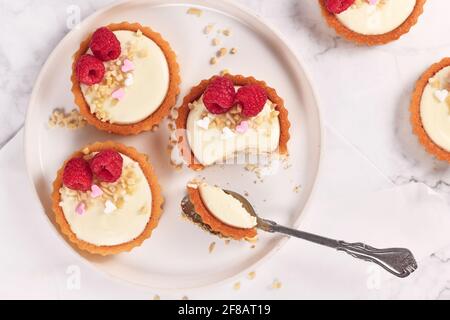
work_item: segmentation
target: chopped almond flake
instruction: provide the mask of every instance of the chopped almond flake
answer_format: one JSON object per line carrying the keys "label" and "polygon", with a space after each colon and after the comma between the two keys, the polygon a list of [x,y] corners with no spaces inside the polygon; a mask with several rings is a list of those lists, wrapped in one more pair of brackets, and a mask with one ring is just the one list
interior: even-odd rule
{"label": "chopped almond flake", "polygon": [[275,279],[272,284],[272,289],[280,289],[282,287],[282,283],[279,280]]}
{"label": "chopped almond flake", "polygon": [[201,9],[195,8],[189,8],[187,12],[187,14],[194,15],[198,17],[202,16],[203,12]]}
{"label": "chopped almond flake", "polygon": [[160,296],[159,295],[155,295],[153,298],[153,300],[161,300]]}
{"label": "chopped almond flake", "polygon": [[249,273],[248,274],[248,279],[253,280],[255,278],[256,274],[257,273],[253,271]]}
{"label": "chopped almond flake", "polygon": [[226,48],[222,48],[216,53],[218,54],[216,54],[218,58],[220,58],[226,55],[228,51]]}
{"label": "chopped almond flake", "polygon": [[218,46],[221,42],[220,39],[216,38],[215,37],[212,41],[212,45],[214,46]]}
{"label": "chopped almond flake", "polygon": [[238,50],[236,49],[238,48],[231,48],[230,50],[230,54],[236,54]]}
{"label": "chopped almond flake", "polygon": [[214,27],[214,24],[211,24],[207,25],[204,29],[204,33],[206,34],[210,34],[212,31]]}
{"label": "chopped almond flake", "polygon": [[233,286],[234,291],[235,290],[239,290],[241,287],[241,283],[240,282],[236,282]]}
{"label": "chopped almond flake", "polygon": [[212,57],[210,60],[210,64],[213,65],[215,65],[217,62],[217,58],[216,57]]}
{"label": "chopped almond flake", "polygon": [[230,73],[228,69],[225,69],[221,71],[220,74],[222,76],[227,74],[231,74]]}
{"label": "chopped almond flake", "polygon": [[230,36],[231,34],[231,30],[229,29],[226,29],[222,30],[222,33],[226,36]]}
{"label": "chopped almond flake", "polygon": [[188,296],[184,296],[183,295],[182,300],[189,300]]}
{"label": "chopped almond flake", "polygon": [[209,245],[209,253],[212,253],[214,251],[216,244],[217,243],[213,242]]}

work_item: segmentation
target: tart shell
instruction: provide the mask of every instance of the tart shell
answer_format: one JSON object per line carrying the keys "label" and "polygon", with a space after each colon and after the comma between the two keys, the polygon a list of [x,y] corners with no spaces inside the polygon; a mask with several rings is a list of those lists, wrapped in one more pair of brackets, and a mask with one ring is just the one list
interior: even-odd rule
{"label": "tart shell", "polygon": [[[190,147],[186,134],[187,121],[190,111],[189,104],[197,100],[201,97],[211,81],[218,76],[214,76],[211,78],[200,82],[197,86],[193,87],[187,96],[183,99],[183,103],[178,110],[178,117],[176,121],[176,125],[178,142],[178,146],[182,156],[187,163],[189,168],[199,171],[204,169],[205,167],[197,161]],[[284,105],[284,102],[282,98],[278,96],[276,90],[270,87],[263,81],[259,81],[252,77],[247,77],[240,75],[233,75],[227,74],[223,76],[226,77],[233,81],[236,86],[243,86],[253,84],[258,85],[265,89],[269,99],[271,101],[276,105],[276,109],[279,113],[280,132],[280,136],[278,152],[282,155],[288,155],[288,149],[287,144],[290,138],[289,130],[290,126],[290,123],[288,119],[288,112]]]}
{"label": "tart shell", "polygon": [[202,201],[201,196],[199,190],[194,188],[188,187],[187,189],[190,201],[194,206],[196,212],[201,218],[203,223],[207,225],[211,228],[213,232],[216,232],[225,237],[231,238],[235,240],[252,239],[256,237],[257,233],[256,228],[248,229],[242,229],[230,226],[225,224],[216,218],[207,208]]}
{"label": "tart shell", "polygon": [[[69,224],[66,219],[63,211],[59,204],[61,200],[60,190],[63,185],[62,181],[64,168],[68,160],[64,164],[58,172],[57,177],[53,184],[52,201],[52,208],[55,215],[55,220],[61,231],[68,239],[80,249],[88,252],[92,254],[96,254],[104,256],[130,251],[134,248],[141,245],[143,241],[150,237],[152,232],[157,226],[162,213],[162,207],[164,200],[162,193],[152,166],[149,164],[147,156],[139,153],[136,149],[114,142],[98,142],[86,147],[90,152],[97,152],[108,149],[112,149],[127,156],[137,162],[138,162],[149,184],[152,194],[152,212],[149,220],[143,232],[136,238],[129,242],[118,245],[110,246],[98,246],[79,239],[71,229]],[[81,150],[71,155],[70,159],[85,156]]]}
{"label": "tart shell", "polygon": [[426,1],[427,0],[416,0],[415,8],[408,18],[398,27],[390,32],[378,35],[365,35],[354,31],[348,28],[340,22],[336,16],[328,11],[325,4],[326,0],[318,0],[321,7],[322,14],[330,27],[334,28],[337,34],[348,40],[356,43],[362,45],[372,46],[385,44],[397,40],[403,35],[409,32],[409,31],[417,22],[419,17],[423,12],[423,7]]}
{"label": "tart shell", "polygon": [[126,30],[136,32],[141,29],[143,35],[154,41],[160,47],[164,54],[169,67],[169,87],[165,98],[161,104],[155,112],[145,119],[139,122],[132,124],[115,124],[101,121],[91,112],[89,104],[86,101],[82,92],[81,87],[76,75],[76,66],[78,59],[88,51],[92,36],[91,35],[81,43],[79,50],[76,52],[73,58],[71,83],[72,81],[72,92],[74,96],[75,104],[79,107],[80,112],[89,124],[94,126],[100,130],[121,135],[135,135],[145,131],[151,130],[156,126],[169,114],[171,109],[176,103],[177,97],[180,91],[179,86],[181,81],[179,73],[179,66],[176,60],[176,55],[168,43],[160,34],[155,32],[151,29],[136,23],[121,22],[123,23],[111,24],[105,27],[112,31]]}
{"label": "tart shell", "polygon": [[419,79],[416,84],[415,89],[412,96],[410,108],[411,118],[410,118],[413,130],[419,141],[424,147],[427,152],[433,155],[440,160],[446,161],[450,163],[450,153],[439,146],[429,137],[423,126],[420,111],[421,101],[423,92],[428,83],[429,79],[433,77],[438,72],[444,68],[450,66],[450,58],[445,58],[437,63],[432,65]]}

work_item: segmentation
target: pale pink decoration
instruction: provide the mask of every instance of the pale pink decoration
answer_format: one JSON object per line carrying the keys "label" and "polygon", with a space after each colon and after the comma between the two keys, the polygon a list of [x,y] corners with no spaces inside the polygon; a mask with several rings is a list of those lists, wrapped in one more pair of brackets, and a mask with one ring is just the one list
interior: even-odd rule
{"label": "pale pink decoration", "polygon": [[378,1],[379,0],[368,0],[369,4],[372,5],[376,5]]}
{"label": "pale pink decoration", "polygon": [[84,202],[80,202],[76,208],[75,210],[77,214],[82,215],[86,212],[86,206]]}
{"label": "pale pink decoration", "polygon": [[94,198],[94,199],[99,197],[103,195],[103,192],[101,188],[94,184],[93,186],[92,184],[91,191],[91,197]]}
{"label": "pale pink decoration", "polygon": [[249,122],[247,121],[242,121],[236,128],[236,130],[237,132],[242,134],[246,132],[249,128]]}
{"label": "pale pink decoration", "polygon": [[116,99],[120,101],[125,97],[125,90],[122,88],[121,88],[117,90],[112,93],[112,98]]}
{"label": "pale pink decoration", "polygon": [[134,70],[135,67],[133,62],[127,59],[125,59],[122,66],[121,70],[126,73]]}

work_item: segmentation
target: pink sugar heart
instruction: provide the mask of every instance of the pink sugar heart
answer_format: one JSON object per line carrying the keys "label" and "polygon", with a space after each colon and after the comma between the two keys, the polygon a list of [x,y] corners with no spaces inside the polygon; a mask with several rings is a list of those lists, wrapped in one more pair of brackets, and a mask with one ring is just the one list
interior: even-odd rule
{"label": "pink sugar heart", "polygon": [[126,73],[134,70],[135,67],[133,62],[127,59],[125,59],[122,66],[121,70]]}
{"label": "pink sugar heart", "polygon": [[101,196],[102,194],[103,196],[103,192],[101,188],[94,184],[93,186],[92,184],[91,191],[91,197],[93,198],[97,198]]}
{"label": "pink sugar heart", "polygon": [[237,132],[242,134],[246,132],[249,128],[249,124],[248,121],[242,121],[236,128],[236,130]]}
{"label": "pink sugar heart", "polygon": [[122,88],[121,88],[117,90],[112,93],[112,98],[116,99],[120,101],[125,97],[125,90]]}
{"label": "pink sugar heart", "polygon": [[86,210],[86,206],[84,202],[80,202],[77,206],[75,210],[77,214],[82,215],[84,214]]}

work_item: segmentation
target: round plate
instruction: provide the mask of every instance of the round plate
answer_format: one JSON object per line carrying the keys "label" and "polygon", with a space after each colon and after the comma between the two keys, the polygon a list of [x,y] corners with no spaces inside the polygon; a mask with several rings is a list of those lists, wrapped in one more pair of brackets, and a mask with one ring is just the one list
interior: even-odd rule
{"label": "round plate", "polygon": [[[322,129],[317,99],[303,66],[280,36],[257,17],[246,10],[228,1],[200,0],[183,1],[167,0],[138,0],[121,2],[98,12],[84,21],[79,28],[69,33],[56,48],[43,68],[34,89],[27,114],[25,146],[28,173],[49,221],[54,222],[50,200],[51,184],[64,160],[73,152],[92,142],[113,139],[132,146],[149,155],[158,176],[166,200],[163,217],[150,239],[131,252],[105,258],[85,254],[76,250],[84,259],[109,275],[137,284],[160,289],[187,289],[216,283],[238,275],[252,267],[280,247],[286,238],[262,232],[255,246],[246,242],[225,242],[207,233],[181,217],[180,201],[184,197],[186,182],[199,175],[187,169],[176,171],[171,167],[166,149],[169,133],[165,124],[158,131],[133,137],[120,137],[103,133],[91,127],[73,131],[65,129],[49,129],[47,123],[54,108],[65,107],[68,111],[74,107],[70,80],[72,56],[83,39],[91,32],[100,26],[122,21],[139,22],[161,33],[177,52],[183,82],[179,102],[192,86],[226,68],[233,73],[252,76],[266,81],[284,98],[292,125],[291,132],[289,168],[280,168],[276,174],[265,178],[263,182],[257,181],[255,174],[244,170],[243,166],[231,165],[209,168],[200,174],[210,182],[243,193],[248,192],[248,197],[255,206],[260,215],[290,226],[297,226],[310,196],[317,176],[321,154]],[[217,29],[229,28],[233,34],[229,37],[221,36],[223,47],[237,47],[239,53],[222,58],[217,65],[211,66],[208,62],[218,49],[210,44],[217,31],[207,36],[202,31],[208,23],[214,23]],[[187,9],[194,6],[204,11],[201,17],[187,14]],[[207,249],[214,240],[217,244],[213,253]]]}

